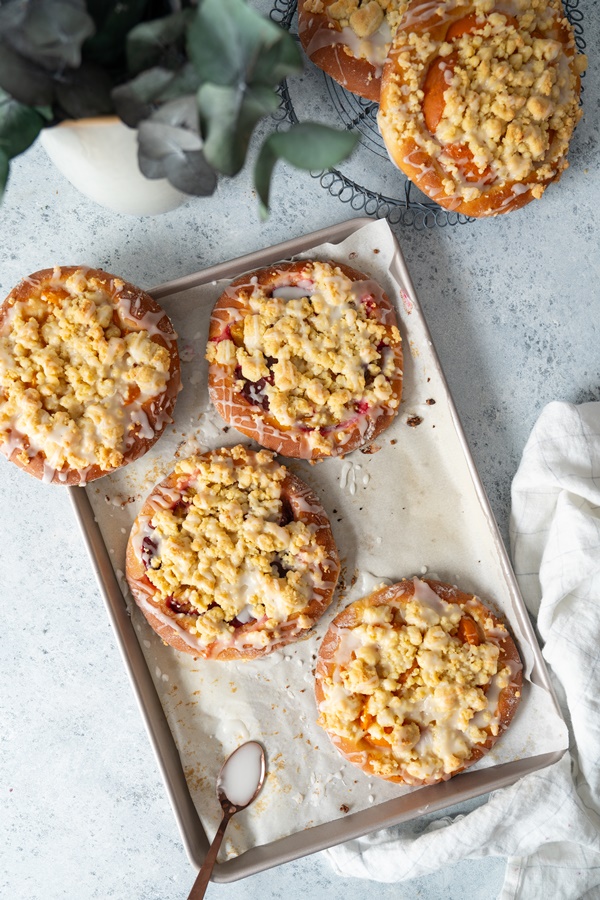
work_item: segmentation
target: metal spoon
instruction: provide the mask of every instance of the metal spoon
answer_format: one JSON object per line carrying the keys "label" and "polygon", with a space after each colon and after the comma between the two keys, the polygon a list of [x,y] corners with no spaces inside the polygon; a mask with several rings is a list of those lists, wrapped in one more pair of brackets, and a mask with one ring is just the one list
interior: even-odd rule
{"label": "metal spoon", "polygon": [[208,852],[187,900],[200,900],[204,897],[226,828],[232,816],[249,806],[257,796],[263,784],[266,772],[265,754],[261,745],[255,741],[250,741],[241,745],[227,758],[218,775],[216,786],[217,797],[223,810],[223,816]]}

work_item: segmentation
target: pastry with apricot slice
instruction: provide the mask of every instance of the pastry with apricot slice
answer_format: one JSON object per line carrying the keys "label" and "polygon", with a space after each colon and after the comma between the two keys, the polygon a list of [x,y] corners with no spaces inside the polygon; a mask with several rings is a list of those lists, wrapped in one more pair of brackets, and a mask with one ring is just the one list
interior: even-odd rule
{"label": "pastry with apricot slice", "polygon": [[577,54],[573,30],[558,0],[542,0],[534,6],[524,0],[514,0],[495,7],[493,0],[432,5],[428,0],[412,0],[400,23],[384,70],[378,124],[391,159],[425,195],[449,210],[475,217],[493,216],[514,210],[541,196],[550,183],[557,180],[568,165],[566,157],[573,131],[580,117],[580,77],[587,59]]}
{"label": "pastry with apricot slice", "polygon": [[316,670],[316,696],[320,723],[342,755],[369,775],[400,783],[422,786],[446,780],[470,766],[488,752],[509,725],[519,703],[522,681],[522,667],[515,643],[506,628],[479,599],[443,582],[413,578],[381,589],[353,603],[336,616],[322,642]]}

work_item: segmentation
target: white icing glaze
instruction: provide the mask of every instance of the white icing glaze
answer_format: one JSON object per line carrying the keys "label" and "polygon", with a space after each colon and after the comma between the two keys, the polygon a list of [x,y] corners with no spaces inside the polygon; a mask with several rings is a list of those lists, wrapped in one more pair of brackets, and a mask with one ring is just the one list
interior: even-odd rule
{"label": "white icing glaze", "polygon": [[[338,45],[348,48],[356,59],[364,59],[375,68],[375,76],[380,78],[392,39],[392,34],[389,26],[384,19],[378,30],[368,38],[360,38],[348,25],[339,30],[327,27],[319,28],[311,38],[306,49],[307,55],[311,58],[320,50],[326,47]],[[342,71],[343,84],[346,81]]]}
{"label": "white icing glaze", "polygon": [[253,798],[261,782],[263,775],[264,758],[261,746],[255,742],[248,742],[237,749],[226,762],[218,778],[217,786],[234,805],[244,807],[248,805]]}

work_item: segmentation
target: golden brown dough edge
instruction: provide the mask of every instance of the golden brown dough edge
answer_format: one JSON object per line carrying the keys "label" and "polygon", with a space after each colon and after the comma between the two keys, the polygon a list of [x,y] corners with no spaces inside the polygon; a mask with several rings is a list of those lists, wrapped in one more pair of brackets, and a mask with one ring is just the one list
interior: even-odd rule
{"label": "golden brown dough edge", "polygon": [[381,75],[377,75],[375,67],[365,59],[358,59],[344,50],[345,43],[333,43],[320,48],[309,54],[309,46],[314,36],[320,31],[340,32],[342,30],[324,13],[305,13],[303,1],[299,5],[298,31],[301,45],[313,63],[347,90],[365,99],[377,102],[379,101],[381,85]]}
{"label": "golden brown dough edge", "polygon": [[[150,339],[166,348],[171,356],[168,380],[158,408],[153,411],[151,407],[155,400],[150,400],[142,407],[153,427],[159,414],[164,423],[149,440],[138,435],[123,455],[125,465],[141,457],[161,436],[166,426],[166,417],[171,417],[180,386],[180,363],[175,333],[171,321],[160,305],[146,292],[119,277],[98,269],[81,266],[60,266],[61,279],[65,280],[78,271],[85,271],[86,277],[94,277],[104,286],[113,300],[124,297],[132,301],[132,316],[122,319],[122,325],[132,331],[143,330],[137,321],[149,312],[155,314],[163,312],[163,318],[158,321],[161,331],[174,337],[169,342],[160,335],[152,335]],[[14,287],[0,306],[0,333],[9,308],[19,301],[26,301],[29,297],[32,286],[39,287],[54,280],[54,268],[47,268],[36,272],[24,278]],[[83,479],[80,470],[65,468],[54,473],[51,483],[66,485],[79,485],[93,481],[115,470],[102,470],[97,464],[87,470]],[[19,449],[15,449],[8,459],[21,469],[39,480],[43,480],[45,456],[41,450],[26,463],[22,461]]]}

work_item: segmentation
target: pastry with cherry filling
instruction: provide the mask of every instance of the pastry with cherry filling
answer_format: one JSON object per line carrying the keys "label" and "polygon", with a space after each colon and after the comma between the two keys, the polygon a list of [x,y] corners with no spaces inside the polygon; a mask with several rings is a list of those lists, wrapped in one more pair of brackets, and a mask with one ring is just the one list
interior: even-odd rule
{"label": "pastry with cherry filling", "polygon": [[350,92],[375,102],[379,100],[382,70],[394,35],[402,15],[408,4],[408,0],[299,0],[298,26],[300,41],[309,58],[320,68]]}
{"label": "pastry with cherry filling", "polygon": [[148,294],[117,277],[97,269],[69,266],[39,271],[19,282],[0,307],[0,450],[19,467],[48,483],[85,484],[140,457],[157,441],[171,417],[180,384],[180,370],[175,331],[163,309]]}
{"label": "pastry with cherry filling", "polygon": [[434,5],[427,0],[412,0],[399,25],[383,75],[378,123],[392,161],[429,197],[445,208],[474,217],[492,216],[518,209],[541,195],[550,183],[557,180],[568,165],[566,156],[573,131],[582,113],[579,105],[580,79],[587,58],[577,54],[573,31],[558,0],[541,0],[533,6],[528,0],[511,0],[498,6],[491,0]]}
{"label": "pastry with cherry filling", "polygon": [[199,657],[225,660],[257,658],[304,635],[330,604],[339,574],[339,560],[328,519],[314,492],[265,450],[256,452],[240,446],[223,448],[180,461],[172,473],[151,492],[132,528],[126,552],[126,576],[136,602],[159,637],[177,649]]}
{"label": "pastry with cherry filling", "polygon": [[316,672],[316,695],[320,723],[343,756],[372,776],[410,785],[427,785],[446,780],[475,763],[493,746],[512,720],[521,695],[522,667],[515,644],[504,625],[474,596],[439,581],[411,579],[380,589],[344,609],[333,621],[321,644]]}
{"label": "pastry with cherry filling", "polygon": [[211,316],[207,354],[209,362],[209,392],[216,409],[229,425],[266,447],[287,456],[313,460],[345,454],[372,441],[391,423],[399,408],[402,385],[402,347],[395,312],[386,294],[375,281],[347,266],[331,262],[306,260],[280,264],[239,277],[220,297]]}

